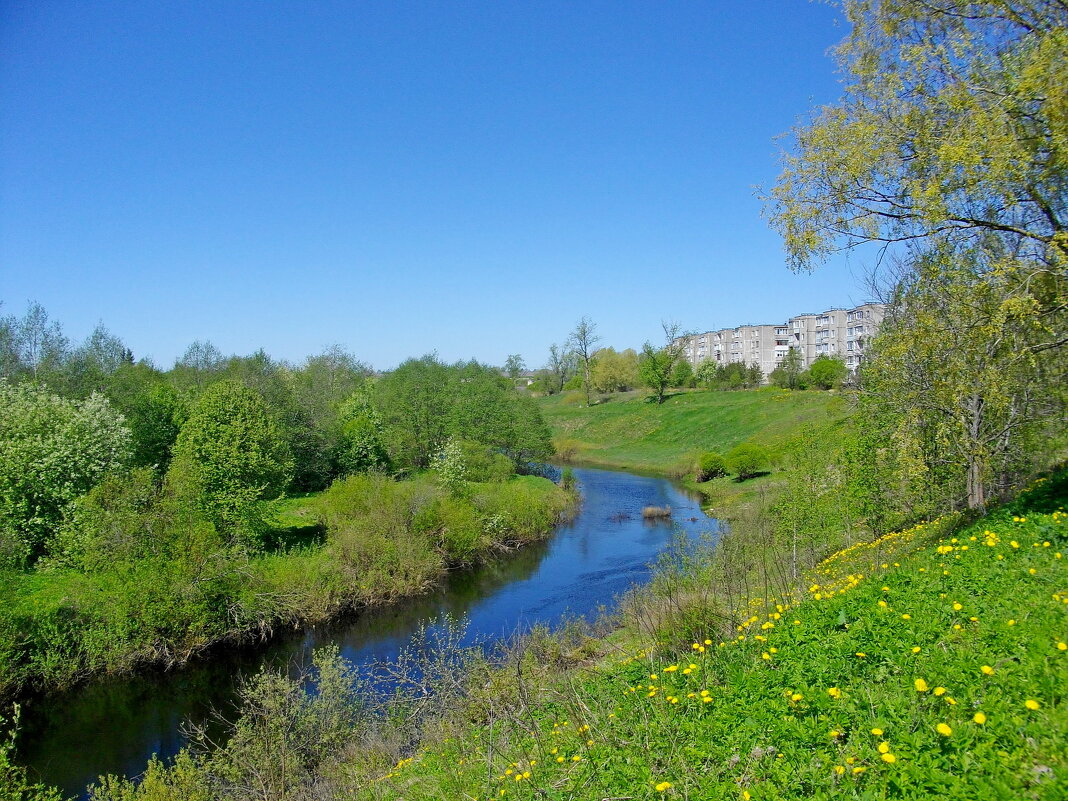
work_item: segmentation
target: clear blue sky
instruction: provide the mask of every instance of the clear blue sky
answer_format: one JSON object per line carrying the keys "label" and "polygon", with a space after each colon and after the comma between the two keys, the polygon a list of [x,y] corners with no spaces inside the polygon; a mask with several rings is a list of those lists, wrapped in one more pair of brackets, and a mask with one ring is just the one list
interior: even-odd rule
{"label": "clear blue sky", "polygon": [[776,138],[816,104],[835,101],[842,91],[827,49],[846,34],[836,9],[799,0],[736,2],[196,2],[52,2],[0,0],[0,295],[4,312],[22,315],[29,300],[40,301],[76,340],[101,320],[136,352],[167,368],[193,339],[209,339],[225,352],[248,353],[261,346],[276,357],[297,360],[337,342],[380,369],[435,349],[446,360],[474,357],[497,365],[516,351],[535,367],[583,314],[595,320],[606,344],[625,347],[660,339],[660,320],[671,317],[690,330],[780,320],[791,314],[864,300],[863,262],[838,262],[809,277],[787,270],[780,241],[761,217],[754,186],[772,183],[779,169]]}

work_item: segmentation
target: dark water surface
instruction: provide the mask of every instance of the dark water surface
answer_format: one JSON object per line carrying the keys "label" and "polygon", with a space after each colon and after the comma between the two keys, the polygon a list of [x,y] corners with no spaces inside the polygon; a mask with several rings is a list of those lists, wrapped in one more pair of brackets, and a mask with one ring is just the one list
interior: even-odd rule
{"label": "dark water surface", "polygon": [[[360,666],[395,657],[421,627],[446,615],[467,620],[469,642],[499,639],[536,624],[554,625],[571,616],[596,616],[601,608],[614,609],[616,596],[649,577],[649,565],[671,541],[677,527],[691,536],[716,530],[716,522],[703,514],[697,501],[665,479],[615,471],[575,469],[584,500],[575,520],[559,527],[553,537],[474,569],[451,573],[443,587],[430,594],[329,625],[310,627],[278,637],[263,646],[213,653],[211,657],[170,672],[96,682],[64,695],[25,705],[18,756],[40,780],[60,787],[68,794],[83,796],[87,785],[106,773],[138,775],[153,753],[170,758],[186,743],[181,731],[183,721],[205,722],[213,710],[232,713],[240,678],[255,673],[263,665],[309,664],[311,649],[335,643],[343,656]],[[645,522],[640,509],[649,505],[672,507],[673,521]]]}

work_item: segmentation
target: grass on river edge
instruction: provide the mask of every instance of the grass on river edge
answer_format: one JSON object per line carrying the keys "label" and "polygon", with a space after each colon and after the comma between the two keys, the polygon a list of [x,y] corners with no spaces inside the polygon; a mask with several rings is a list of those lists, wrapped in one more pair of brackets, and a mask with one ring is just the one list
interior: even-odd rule
{"label": "grass on river edge", "polygon": [[446,727],[437,743],[385,768],[369,783],[336,785],[353,798],[386,799],[736,799],[743,801],[828,798],[1061,799],[1068,795],[1068,571],[1063,553],[1068,543],[1068,472],[1041,481],[1011,504],[957,532],[950,521],[932,521],[833,553],[812,571],[802,591],[790,597],[751,599],[729,637],[715,618],[707,619],[707,637],[678,648],[650,643],[564,675],[545,670],[517,684],[512,716]]}

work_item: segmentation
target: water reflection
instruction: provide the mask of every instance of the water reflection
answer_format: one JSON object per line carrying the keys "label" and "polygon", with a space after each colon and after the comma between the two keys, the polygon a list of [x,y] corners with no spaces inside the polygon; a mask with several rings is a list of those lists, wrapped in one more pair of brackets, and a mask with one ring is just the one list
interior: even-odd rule
{"label": "water reflection", "polygon": [[[575,469],[584,500],[578,514],[547,541],[513,552],[475,569],[455,572],[433,593],[325,625],[284,633],[264,646],[229,649],[177,671],[96,682],[71,693],[26,706],[20,755],[41,779],[77,796],[102,773],[139,774],[153,753],[169,758],[184,744],[181,722],[207,723],[212,709],[232,713],[240,680],[264,667],[309,663],[312,648],[335,643],[345,657],[360,665],[393,659],[422,625],[446,615],[467,621],[466,642],[493,641],[538,624],[553,626],[572,615],[596,615],[602,607],[612,608],[618,595],[649,577],[649,565],[680,530],[690,537],[715,530],[715,522],[702,513],[698,502],[664,479],[614,471]],[[644,506],[671,506],[674,521],[645,521],[640,514]]]}

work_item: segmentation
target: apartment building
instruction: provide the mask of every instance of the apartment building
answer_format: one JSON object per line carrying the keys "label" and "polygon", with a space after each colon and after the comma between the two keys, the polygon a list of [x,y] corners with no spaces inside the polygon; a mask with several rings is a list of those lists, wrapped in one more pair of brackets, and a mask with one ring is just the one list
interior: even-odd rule
{"label": "apartment building", "polygon": [[736,328],[716,330],[681,338],[684,343],[684,355],[695,368],[707,360],[723,365],[740,362],[749,365],[758,364],[766,377],[781,363],[791,348],[800,352],[803,367],[807,367],[821,355],[842,357],[850,371],[854,371],[863,359],[865,350],[883,318],[885,311],[884,304],[868,303],[849,309],[830,309],[820,313],[804,313],[792,317],[781,325],[743,325]]}

